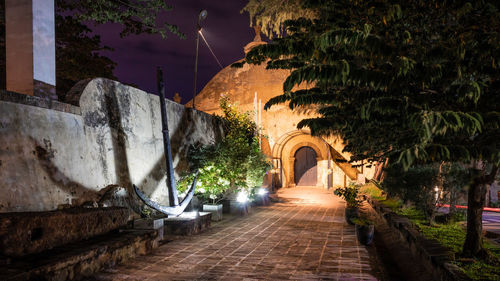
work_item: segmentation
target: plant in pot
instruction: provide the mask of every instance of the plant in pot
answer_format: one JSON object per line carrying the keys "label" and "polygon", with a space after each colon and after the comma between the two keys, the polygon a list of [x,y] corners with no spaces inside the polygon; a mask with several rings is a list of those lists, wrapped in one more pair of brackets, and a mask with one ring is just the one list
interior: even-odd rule
{"label": "plant in pot", "polygon": [[[222,220],[222,215],[223,205],[219,203],[224,199],[229,192],[230,188],[230,183],[228,180],[221,176],[221,169],[212,163],[199,169],[199,172],[196,185],[195,194],[203,203],[203,211],[212,213],[212,220],[217,221]],[[181,181],[182,190],[187,189],[187,184],[191,182],[193,175],[189,175],[184,177]]]}
{"label": "plant in pot", "polygon": [[205,203],[204,210],[210,208],[214,208],[222,210],[222,207],[205,207],[207,205],[219,205],[218,203],[229,196],[237,197],[237,195],[240,191],[247,196],[251,195],[250,189],[256,186],[261,186],[264,175],[270,168],[270,164],[266,157],[261,151],[256,133],[257,127],[248,113],[240,113],[235,105],[230,104],[227,96],[220,99],[220,107],[224,115],[219,120],[223,128],[225,134],[223,138],[218,140],[212,144],[193,147],[192,146],[188,155],[188,159],[191,171],[198,169],[199,171],[196,189],[197,194]]}
{"label": "plant in pot", "polygon": [[358,207],[362,201],[357,199],[359,186],[352,183],[345,187],[340,187],[334,190],[334,194],[340,197],[346,201],[345,216],[346,222],[351,225],[355,225],[352,219],[358,217],[359,212],[358,211]]}
{"label": "plant in pot", "polygon": [[364,245],[368,245],[372,243],[374,235],[374,222],[371,220],[367,218],[363,217],[358,217],[351,220],[355,223],[355,230],[357,238],[360,243]]}

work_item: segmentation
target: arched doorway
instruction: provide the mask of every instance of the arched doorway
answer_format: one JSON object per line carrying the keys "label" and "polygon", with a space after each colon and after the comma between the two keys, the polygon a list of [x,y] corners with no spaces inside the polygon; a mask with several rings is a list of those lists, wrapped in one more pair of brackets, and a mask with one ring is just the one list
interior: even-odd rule
{"label": "arched doorway", "polygon": [[312,148],[307,146],[303,146],[297,150],[295,154],[294,169],[294,180],[297,186],[316,186],[317,182],[317,158],[316,152]]}

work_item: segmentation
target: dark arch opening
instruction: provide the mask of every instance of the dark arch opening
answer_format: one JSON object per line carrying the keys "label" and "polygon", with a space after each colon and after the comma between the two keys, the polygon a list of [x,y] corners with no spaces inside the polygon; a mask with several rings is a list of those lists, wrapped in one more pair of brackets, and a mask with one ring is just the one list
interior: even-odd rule
{"label": "dark arch opening", "polygon": [[294,164],[294,180],[297,186],[316,186],[317,182],[317,156],[315,150],[308,146],[303,146],[297,150],[294,156],[295,157]]}

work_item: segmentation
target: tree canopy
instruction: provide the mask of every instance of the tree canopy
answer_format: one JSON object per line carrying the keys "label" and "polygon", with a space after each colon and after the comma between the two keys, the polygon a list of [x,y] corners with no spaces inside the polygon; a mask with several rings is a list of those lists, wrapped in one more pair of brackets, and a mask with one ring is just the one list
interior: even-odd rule
{"label": "tree canopy", "polygon": [[[305,1],[320,4],[317,8],[323,14],[320,20],[301,19],[287,22],[287,28],[291,34],[270,44],[257,47],[247,55],[246,60],[251,63],[261,63],[269,58],[268,68],[294,69],[284,84],[284,94],[269,101],[266,106],[288,101],[291,108],[304,105],[319,104],[323,106],[319,111],[322,117],[304,120],[297,126],[310,128],[313,134],[338,134],[349,143],[345,149],[357,157],[373,160],[389,157],[395,158],[408,166],[416,160],[461,160],[482,159],[498,163],[500,156],[497,142],[492,141],[498,136],[499,106],[496,99],[499,87],[499,71],[496,65],[499,57],[498,34],[499,20],[497,7],[487,3],[472,4],[459,1],[453,5],[439,6],[438,1],[409,1],[403,10],[397,1],[381,1],[376,4],[351,1]],[[315,87],[304,90],[292,91],[293,87],[304,82],[312,83]]]}
{"label": "tree canopy", "polygon": [[[417,162],[454,161],[473,163],[477,171],[468,197],[484,198],[484,191],[480,186],[492,181],[497,172],[500,159],[500,105],[498,101],[500,86],[500,70],[497,65],[500,58],[500,4],[496,1],[428,1],[420,0],[398,1],[302,0],[303,7],[315,10],[318,15],[316,19],[301,18],[284,22],[288,35],[274,40],[269,44],[256,47],[245,56],[248,63],[267,63],[267,69],[290,69],[291,73],[283,85],[284,94],[267,101],[266,108],[286,101],[292,109],[299,106],[318,105],[320,117],[302,120],[297,127],[309,127],[314,135],[339,135],[347,142],[345,149],[353,155],[352,160],[378,161],[389,157],[390,163],[401,163],[406,169]],[[477,242],[473,245],[469,244],[473,255],[480,250]],[[292,90],[305,82],[314,87]],[[469,209],[479,211],[478,207],[469,201]]]}
{"label": "tree canopy", "polygon": [[65,101],[66,93],[80,80],[96,77],[103,77],[111,79],[117,79],[112,72],[117,64],[100,52],[114,50],[101,44],[100,36],[93,35],[89,25],[94,24],[117,23],[123,26],[120,36],[145,33],[150,34],[158,34],[165,39],[169,32],[184,39],[184,35],[179,31],[177,26],[165,22],[161,23],[159,19],[161,14],[169,11],[173,8],[167,5],[164,0],[101,0],[95,1],[86,0],[82,1],[70,0],[56,0],[56,61],[57,93],[60,100]]}
{"label": "tree canopy", "polygon": [[317,16],[315,10],[304,8],[302,4],[302,0],[249,0],[246,6],[241,11],[241,13],[248,12],[250,19],[250,26],[260,26],[263,33],[269,38],[278,37],[282,37],[286,32],[284,24],[285,20],[292,20],[300,18],[313,18]]}
{"label": "tree canopy", "polygon": [[171,11],[172,7],[166,4],[164,0],[57,0],[58,9],[72,13],[79,21],[91,21],[98,24],[111,23],[117,23],[121,24],[125,27],[120,34],[122,36],[145,33],[152,34],[158,34],[165,38],[171,33],[183,38],[186,36],[179,31],[178,26],[165,22],[160,23],[160,15],[165,12]]}
{"label": "tree canopy", "polygon": [[117,79],[113,74],[116,63],[104,56],[99,54],[99,51],[108,50],[113,50],[105,46],[101,46],[101,41],[99,35],[91,35],[91,30],[74,18],[69,16],[56,15],[55,23],[56,27],[56,80],[57,93],[60,100],[65,101],[65,95],[77,82],[87,78],[102,77],[112,79]]}

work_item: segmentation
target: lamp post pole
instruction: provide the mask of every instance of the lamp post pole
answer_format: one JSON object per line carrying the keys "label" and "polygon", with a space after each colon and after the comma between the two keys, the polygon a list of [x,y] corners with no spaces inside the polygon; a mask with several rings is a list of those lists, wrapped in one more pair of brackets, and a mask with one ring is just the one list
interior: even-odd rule
{"label": "lamp post pole", "polygon": [[201,21],[205,19],[207,16],[207,11],[205,10],[201,10],[198,16],[197,27],[196,46],[195,65],[194,75],[193,90],[193,109],[195,109],[196,86],[197,80],[197,72],[198,56],[199,44],[199,40],[201,29]]}

